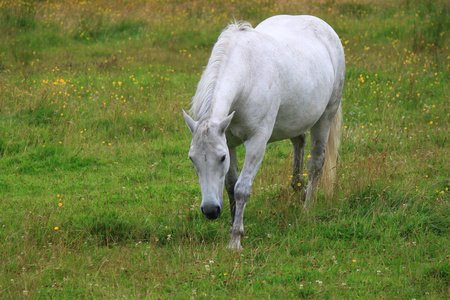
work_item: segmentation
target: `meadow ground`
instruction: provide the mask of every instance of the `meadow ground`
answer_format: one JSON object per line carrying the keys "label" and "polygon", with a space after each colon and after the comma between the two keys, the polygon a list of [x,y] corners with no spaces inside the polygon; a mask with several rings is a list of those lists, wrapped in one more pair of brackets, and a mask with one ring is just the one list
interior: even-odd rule
{"label": "meadow ground", "polygon": [[[0,296],[5,299],[143,298],[156,299],[216,298],[221,299],[285,298],[336,299],[446,299],[450,293],[450,223],[448,143],[449,121],[449,3],[443,0],[368,1],[359,0],[290,1],[286,0],[98,1],[0,1]],[[269,145],[245,213],[244,251],[236,253],[225,250],[229,238],[228,209],[220,219],[208,222],[200,213],[200,189],[192,166],[187,157],[190,135],[182,120],[181,109],[187,109],[211,49],[221,30],[234,18],[250,21],[254,26],[271,15],[282,14],[314,14],[330,23],[340,36],[346,52],[347,70],[343,99],[344,125],[334,198],[326,200],[320,191],[314,208],[308,213],[302,209],[301,195],[294,193],[289,186],[292,154],[289,141]],[[241,163],[244,149],[238,150]]]}

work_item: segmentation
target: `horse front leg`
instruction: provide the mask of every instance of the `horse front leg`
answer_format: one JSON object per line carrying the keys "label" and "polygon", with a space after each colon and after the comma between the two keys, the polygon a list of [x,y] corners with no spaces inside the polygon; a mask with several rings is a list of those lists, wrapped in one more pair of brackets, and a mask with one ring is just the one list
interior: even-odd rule
{"label": "horse front leg", "polygon": [[231,230],[231,236],[228,248],[235,250],[242,250],[241,240],[244,235],[243,217],[246,204],[250,196],[253,182],[264,156],[267,139],[258,138],[260,139],[251,139],[244,143],[246,150],[244,165],[237,181],[234,189],[235,209],[235,213]]}
{"label": "horse front leg", "polygon": [[230,221],[230,225],[233,225],[234,219],[235,217],[236,205],[234,192],[236,183],[238,179],[238,170],[237,163],[236,150],[236,148],[229,149],[230,161],[230,167],[225,179],[225,186],[229,197],[231,217]]}

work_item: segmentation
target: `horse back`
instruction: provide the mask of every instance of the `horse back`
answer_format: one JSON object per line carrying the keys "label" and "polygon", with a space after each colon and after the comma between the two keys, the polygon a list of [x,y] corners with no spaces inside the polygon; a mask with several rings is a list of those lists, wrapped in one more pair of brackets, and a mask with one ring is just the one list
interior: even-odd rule
{"label": "horse back", "polygon": [[331,26],[324,21],[316,17],[307,15],[294,16],[286,15],[279,15],[267,19],[259,24],[255,29],[260,32],[271,36],[277,40],[288,40],[295,46],[303,49],[303,51],[307,51],[307,48],[312,48],[313,51],[323,47],[326,48],[334,66],[338,69],[339,65],[345,65],[345,59],[342,45],[338,36]]}
{"label": "horse back", "polygon": [[[316,123],[332,100],[338,102],[332,96],[342,85],[345,69],[345,60],[342,47],[339,38],[332,28],[325,22],[313,16],[276,16],[263,21],[251,32],[243,32],[235,49],[239,49],[239,57],[242,61],[241,65],[246,67],[241,69],[245,75],[240,80],[242,89],[231,110],[236,110],[236,119],[241,127],[246,127],[244,131],[258,131],[264,123],[272,133],[270,141],[274,141],[289,138],[307,130]],[[239,131],[231,126],[231,131]],[[233,76],[237,77],[235,72]]]}

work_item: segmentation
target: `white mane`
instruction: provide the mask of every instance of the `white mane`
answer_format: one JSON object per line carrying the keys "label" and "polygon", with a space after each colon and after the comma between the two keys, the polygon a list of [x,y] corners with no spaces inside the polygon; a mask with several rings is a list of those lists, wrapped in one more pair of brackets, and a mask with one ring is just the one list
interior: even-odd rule
{"label": "white mane", "polygon": [[235,22],[227,26],[225,30],[222,32],[213,48],[211,56],[199,82],[197,89],[192,101],[190,112],[194,120],[198,120],[209,113],[213,99],[213,95],[215,88],[217,79],[225,57],[226,57],[228,48],[232,39],[234,33],[238,31],[243,31],[252,29],[251,23],[245,22],[239,22],[235,21]]}

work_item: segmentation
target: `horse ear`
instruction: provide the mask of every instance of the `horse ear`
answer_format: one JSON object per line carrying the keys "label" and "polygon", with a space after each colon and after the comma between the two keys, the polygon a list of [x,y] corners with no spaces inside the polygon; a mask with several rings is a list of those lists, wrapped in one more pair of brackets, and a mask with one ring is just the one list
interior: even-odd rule
{"label": "horse ear", "polygon": [[224,133],[230,124],[235,112],[233,111],[231,114],[220,123],[219,131],[222,135]]}
{"label": "horse ear", "polygon": [[193,134],[194,134],[198,122],[194,121],[184,110],[182,110],[183,114],[186,124],[188,127],[192,135]]}

